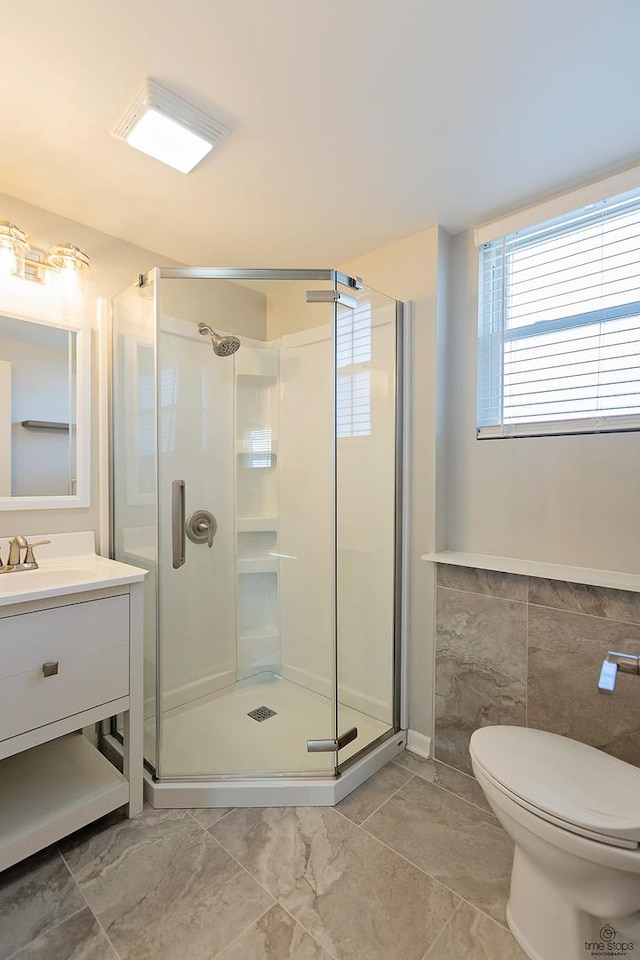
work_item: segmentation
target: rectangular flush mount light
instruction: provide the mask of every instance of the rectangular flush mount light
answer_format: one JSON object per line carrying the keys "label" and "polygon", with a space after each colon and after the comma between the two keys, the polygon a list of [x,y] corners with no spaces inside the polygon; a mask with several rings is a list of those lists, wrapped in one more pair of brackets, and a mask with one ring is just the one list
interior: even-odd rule
{"label": "rectangular flush mount light", "polygon": [[155,81],[147,80],[138,95],[112,133],[135,148],[184,173],[188,173],[216,146],[231,132],[226,126],[205,114]]}

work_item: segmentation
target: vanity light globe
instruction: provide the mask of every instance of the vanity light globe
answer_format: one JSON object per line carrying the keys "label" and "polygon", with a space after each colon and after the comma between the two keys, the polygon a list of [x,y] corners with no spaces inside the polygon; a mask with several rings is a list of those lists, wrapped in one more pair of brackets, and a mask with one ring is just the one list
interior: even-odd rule
{"label": "vanity light globe", "polygon": [[24,275],[24,257],[28,247],[28,236],[14,224],[6,220],[0,220],[0,281],[5,281],[13,277]]}
{"label": "vanity light globe", "polygon": [[54,296],[64,301],[69,300],[74,300],[82,294],[83,290],[82,278],[79,272],[71,268],[68,267],[58,270],[47,271],[45,281]]}
{"label": "vanity light globe", "polygon": [[5,281],[17,274],[17,259],[11,245],[4,245],[0,240],[0,282]]}
{"label": "vanity light globe", "polygon": [[48,271],[48,281],[54,293],[64,301],[73,301],[83,293],[82,270],[89,265],[89,258],[79,248],[72,244],[56,244],[48,251],[47,258],[49,264],[52,269]]}

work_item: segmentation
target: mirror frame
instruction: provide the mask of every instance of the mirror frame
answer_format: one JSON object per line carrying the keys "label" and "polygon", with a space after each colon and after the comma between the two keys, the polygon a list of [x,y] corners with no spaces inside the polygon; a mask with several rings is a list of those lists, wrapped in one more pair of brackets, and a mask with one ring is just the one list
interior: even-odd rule
{"label": "mirror frame", "polygon": [[90,504],[91,470],[91,454],[90,445],[91,423],[91,328],[86,322],[78,318],[60,315],[54,310],[30,310],[28,314],[15,310],[0,297],[0,315],[25,322],[45,325],[76,333],[76,493],[71,495],[15,497],[0,497],[0,511],[43,510],[65,508],[87,508]]}

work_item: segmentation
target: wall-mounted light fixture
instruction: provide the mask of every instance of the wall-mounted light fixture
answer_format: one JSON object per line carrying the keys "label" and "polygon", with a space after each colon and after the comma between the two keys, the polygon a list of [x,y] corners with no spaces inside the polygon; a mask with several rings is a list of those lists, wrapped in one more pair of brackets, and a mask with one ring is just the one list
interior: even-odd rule
{"label": "wall-mounted light fixture", "polygon": [[199,110],[154,80],[148,80],[113,131],[113,135],[138,150],[184,173],[188,173],[216,146],[231,133],[230,129],[223,124]]}
{"label": "wall-mounted light fixture", "polygon": [[79,285],[79,277],[82,270],[90,264],[89,257],[73,244],[56,244],[46,251],[30,245],[28,235],[14,224],[6,220],[0,220],[0,281],[15,277],[42,283],[52,280],[60,279],[63,287],[75,292]]}

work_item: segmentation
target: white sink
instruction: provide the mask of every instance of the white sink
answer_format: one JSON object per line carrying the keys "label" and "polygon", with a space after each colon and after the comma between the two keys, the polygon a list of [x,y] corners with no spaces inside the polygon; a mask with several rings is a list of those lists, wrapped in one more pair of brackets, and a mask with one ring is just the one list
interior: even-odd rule
{"label": "white sink", "polygon": [[39,569],[18,571],[0,574],[0,605],[91,590],[95,590],[144,579],[147,574],[145,570],[105,558],[92,553],[73,556],[62,556],[39,559]]}
{"label": "white sink", "polygon": [[0,596],[46,589],[70,584],[74,578],[72,572],[68,570],[55,570],[39,568],[35,570],[23,571],[7,573],[0,576]]}

